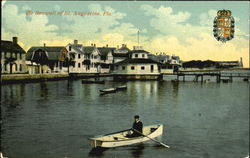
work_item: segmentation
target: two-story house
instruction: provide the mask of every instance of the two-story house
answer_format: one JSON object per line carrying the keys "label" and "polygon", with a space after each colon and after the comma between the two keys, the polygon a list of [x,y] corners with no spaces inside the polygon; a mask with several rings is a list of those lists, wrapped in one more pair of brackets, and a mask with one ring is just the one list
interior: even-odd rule
{"label": "two-story house", "polygon": [[124,60],[128,58],[128,53],[130,50],[131,49],[127,48],[127,45],[123,44],[122,43],[122,47],[114,50],[113,55],[114,63],[116,63]]}
{"label": "two-story house", "polygon": [[74,43],[72,44],[70,43],[65,47],[68,52],[67,59],[66,57],[66,61],[69,61],[71,63],[69,67],[69,73],[85,73],[86,71],[85,67],[83,63],[84,59],[84,49],[83,45],[79,44],[78,45],[78,40],[74,40]]}
{"label": "two-story house", "polygon": [[116,48],[108,47],[108,45],[105,46],[107,47],[98,47],[100,58],[100,71],[98,72],[103,73],[110,73],[113,69],[113,62],[114,60],[113,55]]}
{"label": "two-story house", "polygon": [[18,44],[18,38],[14,36],[12,41],[7,41],[1,40],[1,73],[5,73],[9,74],[14,73],[27,73],[27,68],[25,63],[25,59],[26,53],[24,49]]}

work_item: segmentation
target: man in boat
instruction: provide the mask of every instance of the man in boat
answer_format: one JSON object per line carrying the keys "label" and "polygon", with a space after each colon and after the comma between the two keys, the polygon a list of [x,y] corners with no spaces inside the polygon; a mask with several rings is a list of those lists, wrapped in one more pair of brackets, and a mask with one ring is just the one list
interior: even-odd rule
{"label": "man in boat", "polygon": [[131,134],[129,134],[125,137],[128,137],[129,138],[142,136],[142,134],[140,134],[144,131],[142,131],[143,127],[143,124],[140,120],[138,115],[135,115],[134,118],[135,120],[133,124],[132,129],[131,129],[133,133]]}

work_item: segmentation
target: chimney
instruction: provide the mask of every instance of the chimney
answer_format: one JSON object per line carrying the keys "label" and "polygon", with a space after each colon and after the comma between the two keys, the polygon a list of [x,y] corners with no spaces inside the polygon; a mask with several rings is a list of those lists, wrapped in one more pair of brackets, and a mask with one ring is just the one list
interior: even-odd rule
{"label": "chimney", "polygon": [[91,46],[93,46],[93,43],[91,43]]}
{"label": "chimney", "polygon": [[106,44],[107,49],[108,48],[108,44]]}
{"label": "chimney", "polygon": [[119,45],[117,45],[117,49],[119,49]]}
{"label": "chimney", "polygon": [[46,43],[44,43],[44,47],[46,47]]}
{"label": "chimney", "polygon": [[122,47],[125,47],[125,44],[122,44]]}
{"label": "chimney", "polygon": [[13,37],[13,44],[17,44],[18,42],[18,38],[17,37]]}
{"label": "chimney", "polygon": [[77,45],[78,44],[78,40],[74,40],[74,44]]}
{"label": "chimney", "polygon": [[96,47],[96,44],[94,44],[94,47]]}

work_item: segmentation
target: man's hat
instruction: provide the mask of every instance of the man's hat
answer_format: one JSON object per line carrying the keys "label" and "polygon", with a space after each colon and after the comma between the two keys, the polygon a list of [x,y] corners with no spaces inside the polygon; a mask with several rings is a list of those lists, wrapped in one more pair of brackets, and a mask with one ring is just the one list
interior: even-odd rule
{"label": "man's hat", "polygon": [[135,119],[139,119],[139,115],[135,115],[134,117]]}

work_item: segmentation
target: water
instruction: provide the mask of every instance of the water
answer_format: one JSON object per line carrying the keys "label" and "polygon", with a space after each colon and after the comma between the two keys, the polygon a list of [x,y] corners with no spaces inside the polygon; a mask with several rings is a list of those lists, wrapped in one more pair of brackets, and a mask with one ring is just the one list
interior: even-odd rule
{"label": "water", "polygon": [[[126,83],[128,87],[127,91],[122,91],[112,94],[101,96],[99,94],[99,89],[106,87],[113,87],[124,84],[116,82],[108,81],[103,85],[93,84],[89,85],[81,84],[81,80],[71,81],[64,80],[38,83],[4,85],[1,90],[2,112],[3,123],[1,128],[2,146],[4,154],[10,158],[84,158],[88,157],[95,158],[122,158],[124,157],[147,158],[242,158],[249,154],[249,83],[241,81],[237,81],[230,83],[219,83],[214,82],[206,84],[191,82],[182,82],[175,84],[168,81],[159,82],[155,81],[135,81]],[[96,135],[104,134],[129,128],[132,126],[133,116],[139,114],[144,125],[160,123],[164,123],[164,132],[162,137],[157,139],[171,146],[171,148],[167,149],[151,141],[136,145],[114,148],[103,151],[93,151],[87,139]]]}

